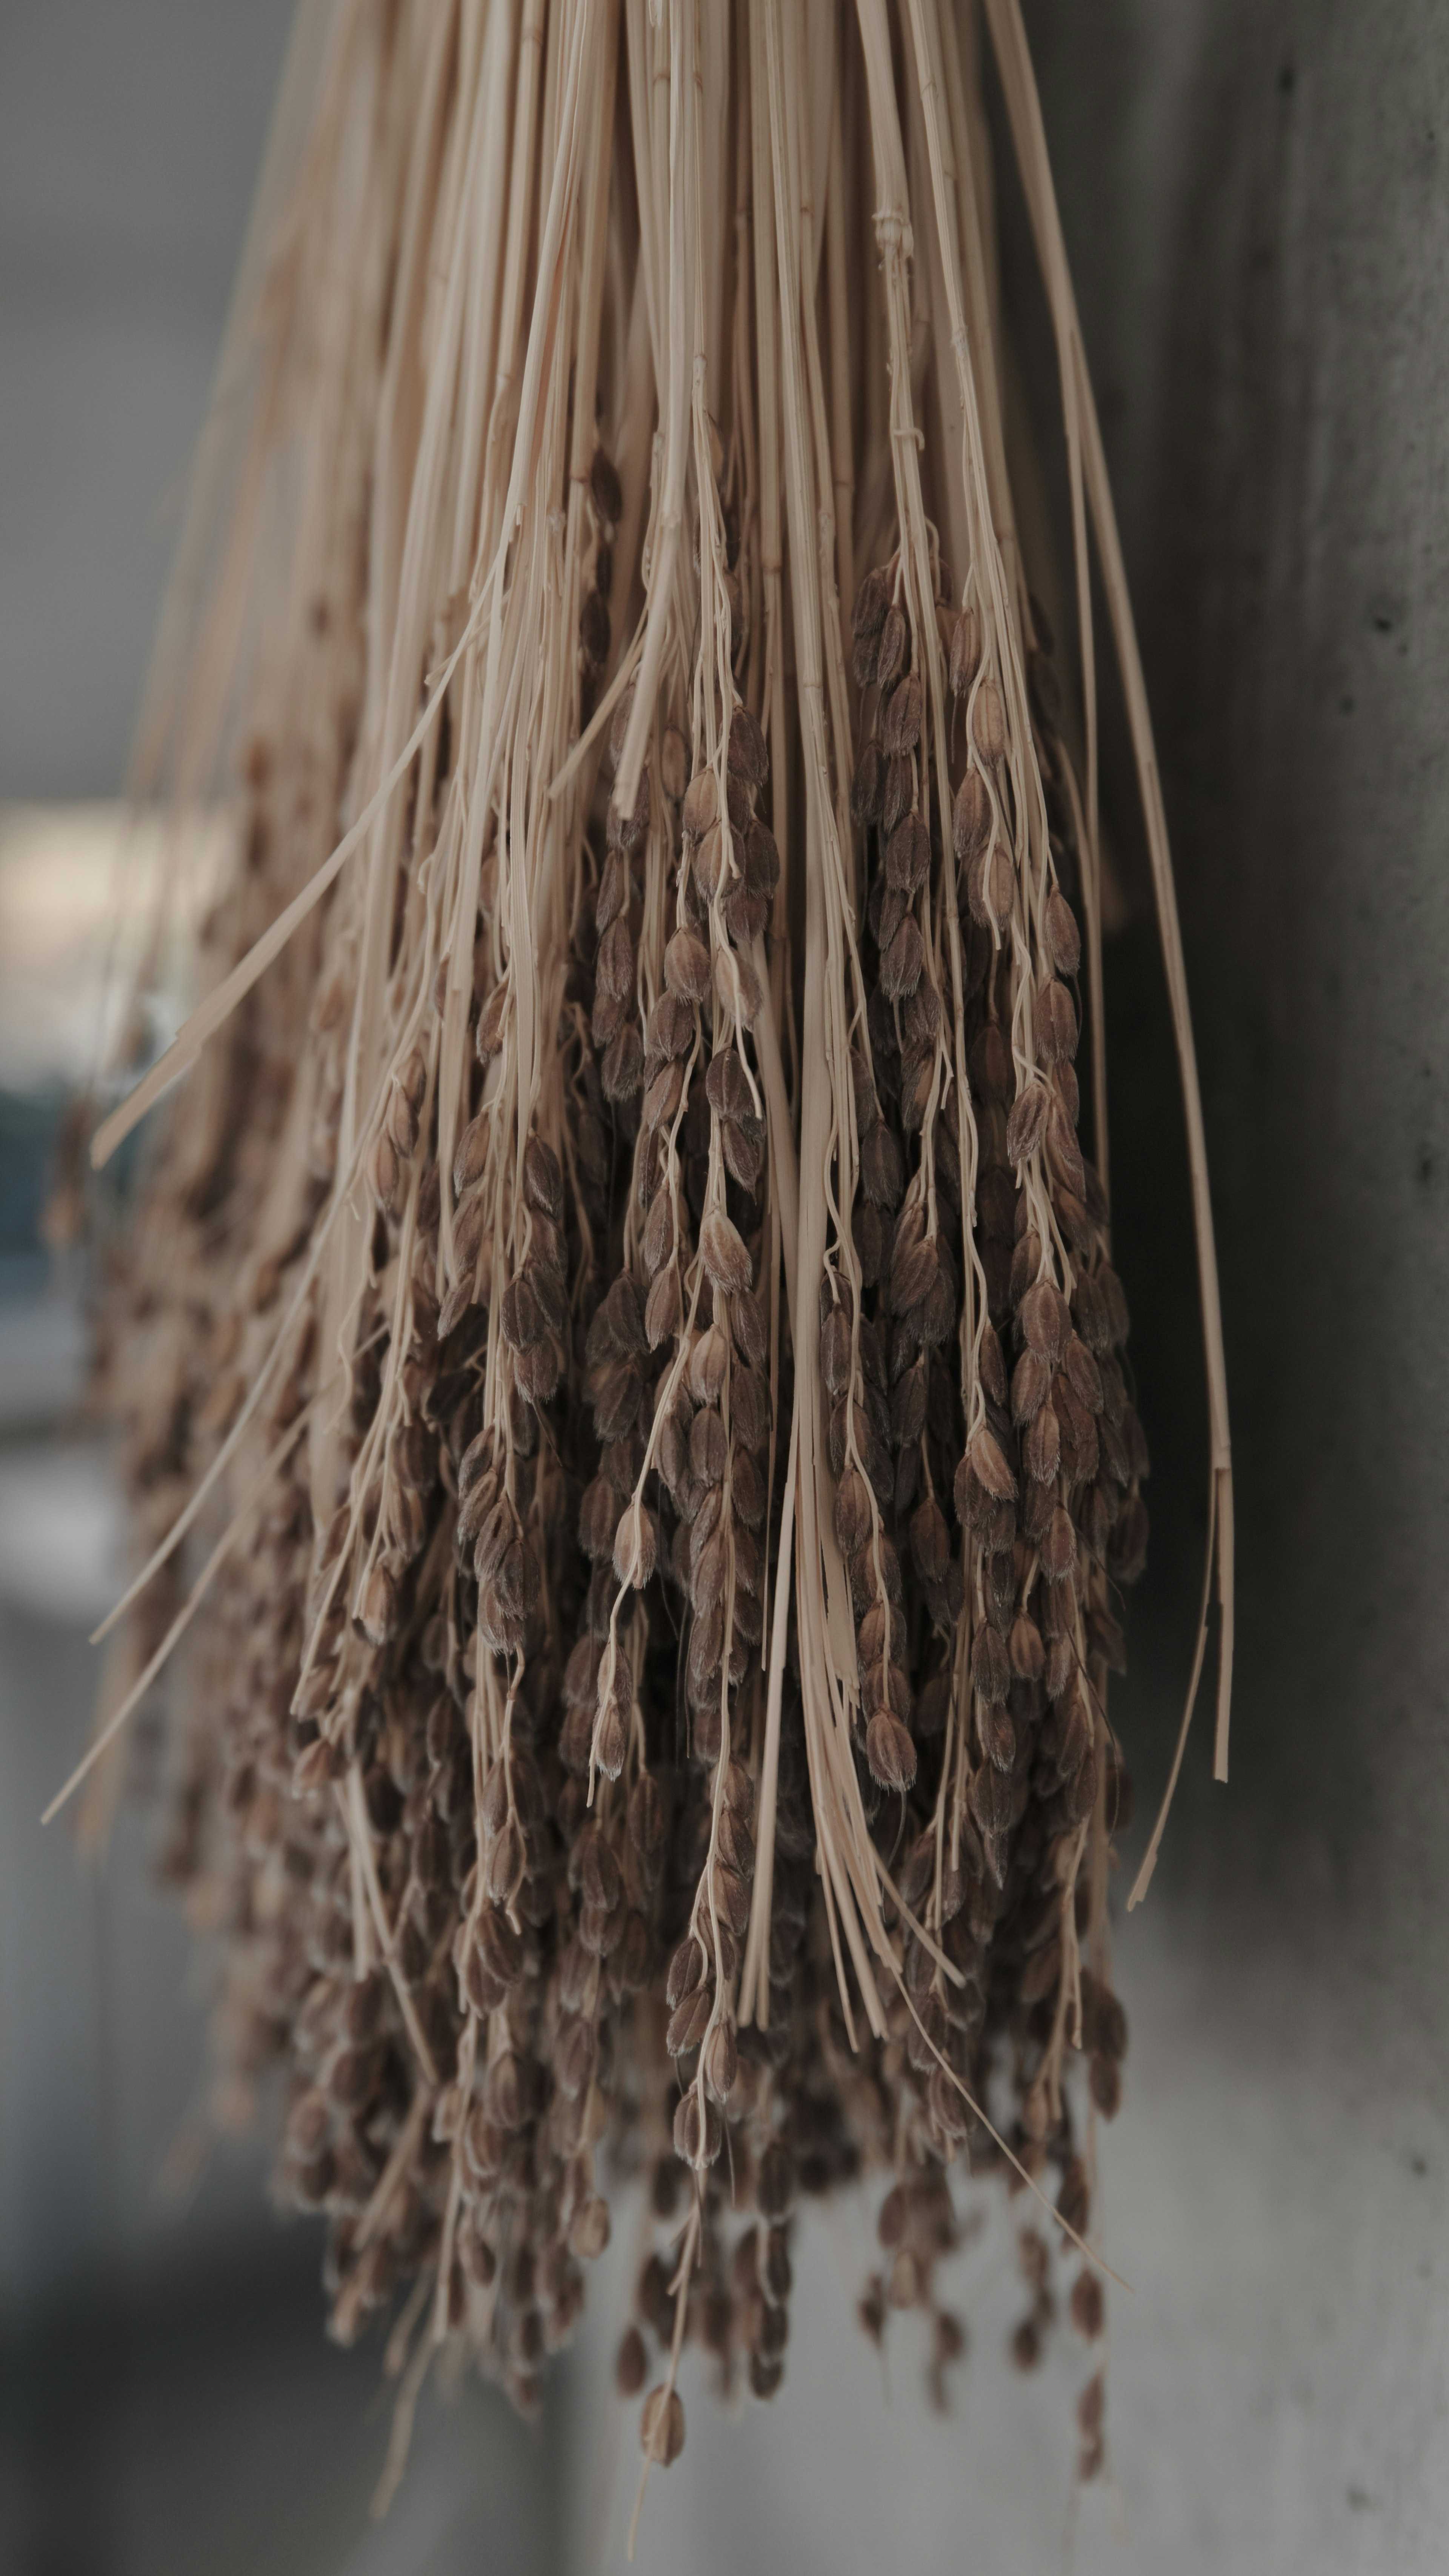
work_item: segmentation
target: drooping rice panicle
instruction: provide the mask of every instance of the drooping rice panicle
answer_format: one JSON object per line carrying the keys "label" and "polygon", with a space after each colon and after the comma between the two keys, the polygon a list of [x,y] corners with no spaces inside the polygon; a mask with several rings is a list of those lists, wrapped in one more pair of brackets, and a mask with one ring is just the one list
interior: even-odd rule
{"label": "drooping rice panicle", "polygon": [[[1199,1115],[1160,800],[1100,451],[1016,0],[984,0],[1061,355],[1083,697],[1077,711],[1017,533],[977,15],[932,0],[491,2],[482,9],[352,0],[305,18],[137,752],[139,792],[231,806],[235,853],[196,960],[204,1000],[97,1139],[100,1159],[181,1072],[98,1321],[102,1389],[121,1423],[137,1567],[99,1759],[175,1641],[163,1873],[220,1930],[214,2118],[241,2118],[269,2065],[286,2071],[281,2188],[325,2219],[332,2332],[398,2306],[388,2357],[410,2392],[435,2349],[476,2360],[525,2410],[577,2318],[619,2186],[642,2179],[645,2236],[615,2376],[641,2407],[645,2471],[683,2447],[682,2351],[767,2398],[784,2374],[797,2203],[879,2175],[881,2263],[860,2300],[867,2332],[912,2306],[927,2316],[936,2402],[965,2343],[942,2276],[974,2223],[957,2186],[971,2171],[1028,2192],[1014,2360],[1031,2366],[1058,2311],[1058,2249],[1080,2248],[1067,2313],[1088,2341],[1103,2331],[1101,2263],[1089,2245],[1099,2122],[1118,2109],[1126,2024],[1111,1985],[1107,1884],[1131,1789],[1106,1697],[1148,1537],[1124,1293],[1110,1260],[1089,523],[1096,528],[1135,730],[1189,1111],[1213,1422],[1213,1518],[1230,1662],[1231,1478]],[[1078,2401],[1081,2475],[1105,2460],[1100,2371]]]}

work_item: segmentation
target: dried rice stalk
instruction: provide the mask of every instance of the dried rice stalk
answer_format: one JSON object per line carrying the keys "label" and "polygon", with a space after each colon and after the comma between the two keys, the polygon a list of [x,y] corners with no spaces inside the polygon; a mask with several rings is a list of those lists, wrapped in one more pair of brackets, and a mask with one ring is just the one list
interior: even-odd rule
{"label": "dried rice stalk", "polygon": [[[1186,1098],[1204,1288],[1223,1653],[1218,1749],[1223,1768],[1231,1641],[1231,1481],[1202,1132],[1160,795],[1094,415],[1016,0],[985,0],[1059,341],[1081,629],[1087,775],[1074,772],[1048,631],[1015,532],[975,18],[932,1],[344,4],[306,9],[137,757],[143,792],[238,800],[238,858],[198,966],[211,994],[97,1137],[97,1161],[188,1070],[108,1287],[102,1377],[124,1426],[139,1574],[126,1597],[128,1690],[83,1767],[95,1762],[180,1640],[166,1871],[225,1938],[217,2008],[218,2102],[234,2117],[270,2062],[288,2070],[282,2187],[327,2217],[332,2330],[345,2341],[395,2298],[401,2428],[434,2349],[466,2351],[528,2408],[610,2230],[607,2179],[645,2168],[652,2225],[618,2383],[642,2393],[644,2470],[679,2453],[683,2340],[767,2397],[783,2373],[796,2198],[889,2170],[864,2324],[915,2304],[933,2316],[936,2395],[964,2336],[936,2296],[937,2265],[962,2237],[948,2170],[1003,2168],[1084,2244],[1099,2113],[1116,2111],[1126,2027],[1110,1986],[1105,1888],[1131,1791],[1105,1703],[1123,1648],[1115,1601],[1146,1558],[1145,1447],[1121,1361],[1128,1312],[1109,1256],[1087,519],[1096,528],[1139,761]],[[1048,2237],[1026,2229],[1023,2367],[1055,2314]],[[1080,2404],[1082,2476],[1103,2461],[1100,2373]],[[1080,2332],[1102,2331],[1096,2256],[1070,2297]],[[1075,1059],[1084,1009],[1092,1047],[1087,1159]]]}

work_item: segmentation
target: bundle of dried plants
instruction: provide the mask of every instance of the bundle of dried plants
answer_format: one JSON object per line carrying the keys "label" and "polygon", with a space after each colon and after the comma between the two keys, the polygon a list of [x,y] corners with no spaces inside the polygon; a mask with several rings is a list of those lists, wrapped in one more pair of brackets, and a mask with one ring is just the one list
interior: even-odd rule
{"label": "bundle of dried plants", "polygon": [[[1017,2361],[1037,2358],[1065,2251],[1078,2331],[1102,2332],[1092,2221],[1097,2121],[1117,2110],[1126,2025],[1112,1986],[1106,1894],[1131,1789],[1107,1705],[1148,1532],[1124,1293],[1110,1260],[1090,528],[1126,689],[1186,1098],[1212,1410],[1212,1535],[1225,1620],[1217,1763],[1226,1762],[1232,1488],[1202,1132],[1162,806],[1106,477],[1017,1],[315,0],[303,11],[142,730],[136,792],[185,818],[219,798],[238,816],[233,867],[203,940],[195,1013],[98,1134],[98,1162],[182,1074],[146,1163],[142,1205],[107,1259],[101,1384],[121,1423],[136,1556],[89,1770],[171,1659],[166,1873],[219,1943],[217,2114],[240,2117],[269,2068],[283,2070],[282,2192],[325,2217],[332,2331],[345,2342],[383,2312],[407,2410],[434,2354],[471,2356],[525,2408],[577,2317],[617,2185],[642,2178],[649,2231],[617,2376],[641,2398],[644,2465],[679,2453],[683,2343],[764,2399],[782,2379],[798,2201],[889,2176],[863,2321],[926,2312],[938,2394],[964,2332],[938,2295],[970,2172],[1035,2195]],[[1019,532],[981,48],[988,33],[1058,340],[1077,595],[1075,652],[1059,656]],[[1101,2381],[1081,2404],[1081,2475],[1102,2463]]]}

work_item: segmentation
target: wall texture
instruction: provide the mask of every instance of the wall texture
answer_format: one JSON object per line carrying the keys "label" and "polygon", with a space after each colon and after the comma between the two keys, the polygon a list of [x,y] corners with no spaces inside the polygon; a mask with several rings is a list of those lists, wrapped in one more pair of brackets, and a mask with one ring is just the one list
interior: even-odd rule
{"label": "wall texture", "polygon": [[29,799],[116,794],[121,781],[164,579],[177,534],[190,450],[199,429],[291,14],[290,0],[248,0],[245,8],[195,0],[7,0],[0,21],[0,797]]}

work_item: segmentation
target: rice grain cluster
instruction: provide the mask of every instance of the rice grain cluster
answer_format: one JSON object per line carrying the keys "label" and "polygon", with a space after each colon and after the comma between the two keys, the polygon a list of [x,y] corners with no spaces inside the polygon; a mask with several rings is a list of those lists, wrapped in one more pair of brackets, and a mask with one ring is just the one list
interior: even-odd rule
{"label": "rice grain cluster", "polygon": [[[348,0],[304,10],[138,750],[137,791],[177,813],[220,797],[238,814],[234,867],[204,934],[195,1016],[100,1135],[101,1156],[182,1071],[102,1312],[102,1384],[122,1421],[137,1564],[97,1755],[170,1658],[166,1874],[219,1945],[217,2114],[240,2117],[272,2069],[286,2088],[278,2188],[326,2220],[331,2331],[347,2343],[380,2313],[408,2397],[437,2350],[474,2360],[526,2410],[577,2319],[619,2186],[641,2184],[649,2232],[617,2365],[648,2464],[680,2452],[682,2345],[763,2400],[782,2382],[798,2206],[874,2176],[887,2184],[861,2319],[924,2311],[938,2396],[966,2334],[941,2291],[969,2172],[1032,2190],[1016,2361],[1038,2358],[1065,2248],[1074,2327],[1102,2332],[1091,2232],[1097,2124],[1118,2109],[1126,2024],[1112,1987],[1106,1893],[1132,1790],[1106,1704],[1147,1542],[1146,1474],[1107,1196],[1089,515],[1094,521],[1140,755],[1199,1194],[1221,1585],[1229,1593],[1230,1483],[1196,1082],[1140,673],[1016,1],[878,0]],[[982,27],[988,27],[1057,329],[1080,601],[1073,658],[1029,580],[996,265]],[[1103,2462],[1101,2379],[1079,2407],[1081,2475]]]}

